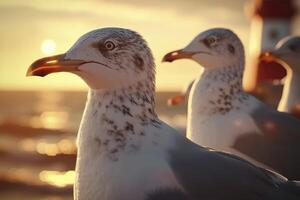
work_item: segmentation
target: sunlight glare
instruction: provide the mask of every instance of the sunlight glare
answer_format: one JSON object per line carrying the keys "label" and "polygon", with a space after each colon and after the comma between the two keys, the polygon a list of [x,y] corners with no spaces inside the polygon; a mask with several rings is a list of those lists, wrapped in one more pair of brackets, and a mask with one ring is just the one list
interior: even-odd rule
{"label": "sunlight glare", "polygon": [[42,43],[41,45],[41,49],[44,54],[46,55],[50,55],[54,53],[55,53],[56,49],[56,44],[54,40],[49,39],[45,39]]}
{"label": "sunlight glare", "polygon": [[54,185],[58,187],[64,187],[68,185],[72,185],[74,183],[75,177],[75,172],[72,170],[64,172],[53,171],[49,171],[43,170],[45,171],[40,172],[39,177],[41,181],[48,183],[52,185]]}
{"label": "sunlight glare", "polygon": [[44,127],[50,129],[61,129],[65,128],[68,121],[69,116],[67,112],[59,111],[61,112],[51,111],[46,111],[41,114],[40,119],[43,126]]}

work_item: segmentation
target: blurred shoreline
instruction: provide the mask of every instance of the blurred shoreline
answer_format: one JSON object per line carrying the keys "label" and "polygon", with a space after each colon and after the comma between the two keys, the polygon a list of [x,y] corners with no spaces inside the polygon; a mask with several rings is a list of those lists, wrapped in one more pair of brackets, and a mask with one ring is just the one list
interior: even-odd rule
{"label": "blurred shoreline", "polygon": [[[24,199],[24,194],[30,199],[54,200],[72,199],[72,186],[74,179],[74,170],[76,159],[76,150],[75,141],[78,128],[84,108],[86,99],[87,92],[79,91],[0,91],[0,160],[1,164],[0,169],[0,199],[6,199],[19,200]],[[160,118],[179,130],[181,133],[185,133],[186,115],[186,104],[172,107],[167,106],[167,99],[179,93],[176,92],[156,92],[156,109]]]}

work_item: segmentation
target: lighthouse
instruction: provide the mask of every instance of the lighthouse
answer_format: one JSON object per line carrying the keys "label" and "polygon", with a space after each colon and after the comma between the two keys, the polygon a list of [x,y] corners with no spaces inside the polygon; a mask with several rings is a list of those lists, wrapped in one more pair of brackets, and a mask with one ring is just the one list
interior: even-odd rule
{"label": "lighthouse", "polygon": [[244,86],[245,90],[256,93],[259,86],[265,82],[271,81],[277,79],[282,79],[286,74],[285,69],[280,65],[276,63],[268,63],[264,61],[260,61],[258,58],[261,53],[265,51],[273,48],[280,39],[291,34],[292,24],[292,20],[296,13],[296,8],[293,0],[252,0],[248,5],[247,10],[250,15],[251,23],[250,32],[249,57],[246,67],[244,77]]}

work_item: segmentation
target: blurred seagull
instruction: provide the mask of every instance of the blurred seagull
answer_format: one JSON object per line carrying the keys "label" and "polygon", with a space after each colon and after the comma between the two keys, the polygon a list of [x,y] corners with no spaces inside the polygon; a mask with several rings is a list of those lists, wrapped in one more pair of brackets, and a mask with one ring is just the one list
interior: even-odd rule
{"label": "blurred seagull", "polygon": [[274,50],[269,52],[263,53],[261,58],[270,61],[275,61],[281,64],[286,68],[287,74],[285,78],[283,91],[281,99],[278,106],[278,111],[290,113],[296,117],[300,118],[300,58],[299,60],[300,52],[300,37],[295,37],[290,36],[286,37],[279,41]]}
{"label": "blurred seagull", "polygon": [[[28,70],[27,75],[32,76],[44,76],[50,73],[65,71],[73,73],[79,76],[87,83],[90,88],[86,106],[79,130],[77,143],[78,147],[78,155],[76,167],[75,200],[144,200],[150,197],[160,197],[167,200],[172,191],[180,191],[181,195],[196,199],[216,199],[220,200],[245,199],[283,199],[294,200],[299,199],[300,195],[299,183],[290,181],[279,175],[256,166],[238,157],[225,153],[212,151],[195,144],[164,123],[158,118],[154,108],[155,80],[155,66],[151,52],[146,43],[137,33],[127,29],[117,28],[104,28],[89,32],[81,37],[69,51],[65,54],[43,58],[34,62]],[[155,191],[168,192],[165,197],[160,193]]]}
{"label": "blurred seagull", "polygon": [[244,92],[242,86],[242,77],[244,69],[244,51],[242,43],[238,37],[231,30],[219,28],[208,30],[200,34],[189,44],[183,49],[171,52],[165,55],[163,61],[171,62],[178,59],[188,58],[194,60],[204,68],[204,72],[195,82],[190,95],[188,109],[188,121],[187,134],[188,138],[200,145],[207,146],[218,150],[227,151],[243,157],[248,160],[257,164],[262,164],[278,171],[289,178],[300,178],[300,121],[287,114],[278,112],[272,109],[252,96]]}

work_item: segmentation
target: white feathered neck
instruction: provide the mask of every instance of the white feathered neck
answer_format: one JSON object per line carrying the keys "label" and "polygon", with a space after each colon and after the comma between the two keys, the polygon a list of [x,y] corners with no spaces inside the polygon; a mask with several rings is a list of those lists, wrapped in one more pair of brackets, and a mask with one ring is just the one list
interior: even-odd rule
{"label": "white feathered neck", "polygon": [[191,92],[192,98],[190,98],[189,106],[191,106],[192,106],[193,110],[201,115],[225,114],[230,111],[234,109],[240,109],[240,104],[248,99],[249,95],[244,92],[242,87],[243,67],[242,63],[237,65],[226,67],[220,67],[213,69],[206,69],[202,74],[199,79],[195,81],[194,85]]}
{"label": "white feathered neck", "polygon": [[154,109],[154,86],[150,85],[146,82],[138,82],[137,84],[112,91],[104,91],[90,90],[86,107],[79,132],[78,142],[79,149],[87,149],[90,147],[84,148],[85,146],[94,144],[96,142],[101,153],[104,153],[114,160],[117,160],[119,153],[126,151],[135,151],[139,149],[142,141],[147,134],[146,129],[149,125],[154,126],[161,126]]}

